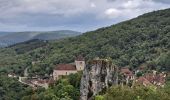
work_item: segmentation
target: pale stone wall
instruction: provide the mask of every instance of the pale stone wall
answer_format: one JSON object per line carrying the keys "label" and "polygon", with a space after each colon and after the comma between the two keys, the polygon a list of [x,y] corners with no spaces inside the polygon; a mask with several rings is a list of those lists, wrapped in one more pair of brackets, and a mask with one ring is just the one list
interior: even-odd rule
{"label": "pale stone wall", "polygon": [[[115,83],[117,75],[116,76],[117,71],[115,66],[113,65],[111,61],[109,61],[106,59],[100,59],[102,60],[98,59],[100,60],[94,60],[86,66],[83,72],[82,78],[81,78],[80,95],[80,99],[78,100],[87,100],[92,99],[90,98],[94,96],[103,90],[104,89],[109,88],[109,86]],[[90,97],[89,97],[88,93],[92,93],[94,95]]]}
{"label": "pale stone wall", "polygon": [[84,70],[85,65],[85,61],[75,61],[77,71],[80,71]]}
{"label": "pale stone wall", "polygon": [[53,76],[54,80],[58,80],[59,78],[59,76],[73,74],[78,72],[75,70],[54,70],[53,72]]}

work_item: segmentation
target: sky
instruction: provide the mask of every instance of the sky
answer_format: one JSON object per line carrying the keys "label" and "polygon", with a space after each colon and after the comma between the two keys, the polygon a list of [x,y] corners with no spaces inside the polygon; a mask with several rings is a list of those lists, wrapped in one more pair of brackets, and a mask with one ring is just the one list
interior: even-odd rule
{"label": "sky", "polygon": [[84,32],[97,29],[97,28],[104,27],[114,24],[130,19],[134,18],[142,14],[156,10],[170,8],[170,0],[0,0],[0,31],[43,31],[66,30],[73,30],[77,31]]}

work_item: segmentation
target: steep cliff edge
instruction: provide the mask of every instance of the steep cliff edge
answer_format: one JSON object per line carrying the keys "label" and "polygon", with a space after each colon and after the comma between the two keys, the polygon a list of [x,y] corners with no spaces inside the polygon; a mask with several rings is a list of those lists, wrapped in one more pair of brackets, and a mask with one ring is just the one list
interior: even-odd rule
{"label": "steep cliff edge", "polygon": [[85,67],[81,81],[80,94],[81,94],[80,99],[81,100],[87,100],[93,96],[106,89],[110,86],[114,84],[115,82],[116,84],[116,68],[112,63],[112,62],[106,59],[97,59],[92,61]]}

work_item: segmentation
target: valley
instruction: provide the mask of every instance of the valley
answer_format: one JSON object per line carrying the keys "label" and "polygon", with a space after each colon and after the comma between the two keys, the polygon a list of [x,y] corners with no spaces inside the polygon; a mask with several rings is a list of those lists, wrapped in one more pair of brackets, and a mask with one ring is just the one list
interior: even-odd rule
{"label": "valley", "polygon": [[[4,48],[0,48],[0,80],[4,82],[0,84],[0,94],[2,100],[21,100],[39,100],[86,100],[90,99],[95,100],[124,100],[125,97],[128,100],[168,100],[170,93],[169,77],[170,67],[170,9],[165,9],[144,14],[136,18],[103,28],[70,37],[59,39],[54,39],[53,36],[47,36],[45,35],[41,36],[35,35],[40,38],[32,38],[17,44]],[[13,75],[24,77],[24,70],[27,69],[29,80],[33,80],[34,77],[42,81],[43,80],[49,79],[53,76],[60,77],[57,76],[61,69],[65,69],[64,75],[61,71],[62,77],[52,82],[46,90],[41,86],[35,89],[29,86],[23,84],[15,77],[7,77],[11,72]],[[80,55],[84,56],[85,61],[84,70],[76,71],[74,64],[76,57]],[[57,74],[50,76],[55,70],[59,71]],[[56,68],[60,64],[64,67],[60,68],[60,66]],[[52,39],[51,42],[47,40]],[[68,69],[72,71],[66,71]],[[71,74],[67,73],[71,72]]]}

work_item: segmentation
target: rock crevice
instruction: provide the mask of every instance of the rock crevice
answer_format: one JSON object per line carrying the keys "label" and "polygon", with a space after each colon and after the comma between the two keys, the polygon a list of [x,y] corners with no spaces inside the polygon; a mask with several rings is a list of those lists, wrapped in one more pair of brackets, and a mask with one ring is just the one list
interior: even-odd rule
{"label": "rock crevice", "polygon": [[96,95],[103,90],[108,88],[110,86],[114,84],[116,80],[115,79],[116,68],[112,63],[112,62],[106,59],[97,59],[99,60],[94,60],[92,61],[88,64],[86,66],[83,72],[83,75],[81,81],[80,93],[81,97],[80,95],[80,100],[87,100],[92,97]]}

